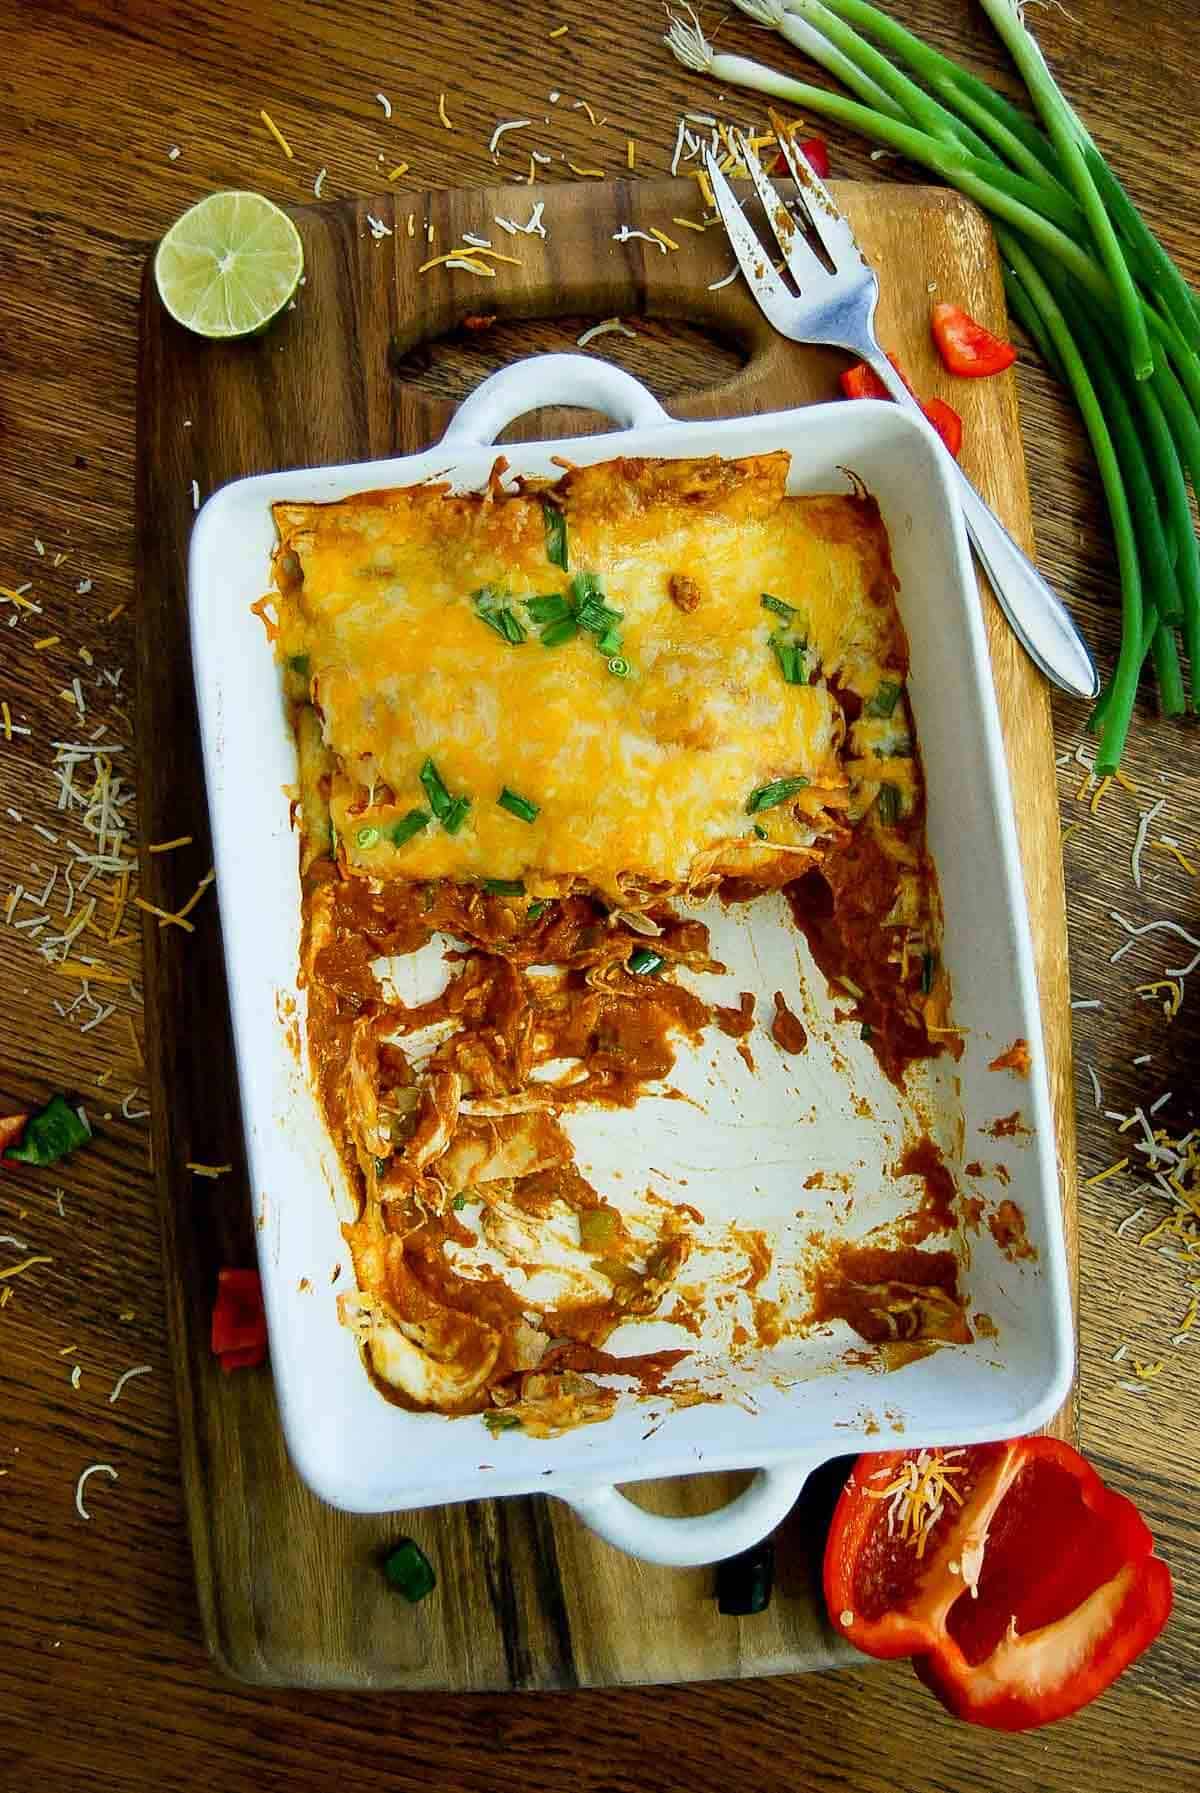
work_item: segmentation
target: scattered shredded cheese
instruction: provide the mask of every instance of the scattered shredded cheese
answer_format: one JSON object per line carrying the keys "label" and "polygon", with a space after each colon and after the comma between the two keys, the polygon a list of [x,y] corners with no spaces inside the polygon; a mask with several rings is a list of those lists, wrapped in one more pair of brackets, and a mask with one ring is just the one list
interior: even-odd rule
{"label": "scattered shredded cheese", "polygon": [[667,250],[675,251],[679,250],[679,244],[657,227],[651,227],[651,235]]}
{"label": "scattered shredded cheese", "polygon": [[577,346],[584,347],[600,335],[618,333],[630,338],[636,338],[636,332],[625,325],[617,317],[612,317],[585,330],[576,340]]}
{"label": "scattered shredded cheese", "polygon": [[[949,1478],[966,1473],[966,1466],[947,1461],[960,1453],[923,1450],[916,1457],[904,1460],[892,1480],[881,1490],[865,1489],[868,1498],[888,1501],[887,1523],[889,1536],[893,1536],[898,1522],[902,1539],[915,1547],[918,1559],[923,1557],[930,1536],[943,1513],[948,1499],[961,1507],[963,1499]],[[873,1473],[879,1479],[892,1473],[889,1468]]]}
{"label": "scattered shredded cheese", "polygon": [[643,240],[658,248],[661,253],[667,254],[666,245],[648,232],[632,228],[623,224],[618,231],[611,236],[613,241],[623,244],[635,239]]}
{"label": "scattered shredded cheese", "polygon": [[115,1404],[127,1382],[134,1378],[152,1373],[152,1366],[148,1364],[142,1364],[130,1368],[119,1376],[109,1396],[109,1404]]}
{"label": "scattered shredded cheese", "polygon": [[1085,1068],[1090,1079],[1097,1111],[1102,1107],[1102,1093],[1100,1083],[1096,1071],[1090,1065]]}
{"label": "scattered shredded cheese", "polygon": [[549,36],[551,41],[560,38],[568,33],[570,25],[564,24],[550,31]]}
{"label": "scattered shredded cheese", "polygon": [[1163,796],[1151,808],[1140,815],[1131,856],[1131,867],[1133,879],[1136,887],[1141,889],[1141,854],[1145,845],[1150,825],[1166,804],[1167,799]]}
{"label": "scattered shredded cheese", "polygon": [[16,1264],[0,1270],[0,1280],[15,1278],[36,1265],[53,1263],[53,1258],[43,1255],[33,1255]]}
{"label": "scattered shredded cheese", "polygon": [[283,151],[288,160],[294,159],[294,152],[278,127],[268,113],[264,110],[260,110],[260,117],[264,125]]}
{"label": "scattered shredded cheese", "polygon": [[323,165],[314,180],[313,191],[315,197],[321,198],[323,184],[327,176],[327,168]]}
{"label": "scattered shredded cheese", "polygon": [[[402,177],[408,173],[410,165],[408,162],[401,162],[394,167],[389,173],[387,177],[388,181],[392,182]],[[408,223],[410,227],[408,233],[410,236],[413,234],[411,226],[411,215]]]}
{"label": "scattered shredded cheese", "polygon": [[580,166],[567,159],[567,167],[580,178],[591,178],[603,180],[605,176],[603,169]]}
{"label": "scattered shredded cheese", "polygon": [[1200,870],[1184,854],[1176,842],[1165,838],[1160,838],[1155,844],[1175,858],[1183,870],[1190,876],[1200,876]]}
{"label": "scattered shredded cheese", "polygon": [[497,124],[489,142],[489,151],[497,160],[499,155],[499,144],[502,137],[509,132],[530,127],[533,122],[531,118],[524,118],[504,121]]}
{"label": "scattered shredded cheese", "polygon": [[1085,1179],[1084,1183],[1086,1187],[1096,1186],[1119,1174],[1127,1168],[1130,1161],[1126,1155],[1103,1171]]}
{"label": "scattered shredded cheese", "polygon": [[392,107],[390,101],[386,95],[381,92],[377,92],[374,96],[383,109],[385,117],[389,119],[392,117]]}
{"label": "scattered shredded cheese", "polygon": [[446,110],[446,96],[444,91],[439,95],[438,108],[438,115],[441,122],[447,130],[452,130],[455,128],[448,117]]}
{"label": "scattered shredded cheese", "polygon": [[93,1463],[82,1471],[77,1481],[75,1492],[75,1504],[80,1517],[86,1521],[91,1517],[83,1503],[83,1491],[90,1477],[98,1473],[105,1473],[114,1481],[119,1480],[117,1471],[109,1463]]}
{"label": "scattered shredded cheese", "polygon": [[188,1161],[184,1167],[194,1174],[211,1179],[215,1179],[231,1171],[233,1167],[231,1163],[216,1165],[205,1164],[192,1161]]}
{"label": "scattered shredded cheese", "polygon": [[636,165],[636,143],[634,139],[628,137],[627,142],[627,166],[630,171],[634,170]]}
{"label": "scattered shredded cheese", "polygon": [[719,290],[731,284],[738,277],[739,269],[735,266],[727,276],[715,282],[709,283],[708,290]]}

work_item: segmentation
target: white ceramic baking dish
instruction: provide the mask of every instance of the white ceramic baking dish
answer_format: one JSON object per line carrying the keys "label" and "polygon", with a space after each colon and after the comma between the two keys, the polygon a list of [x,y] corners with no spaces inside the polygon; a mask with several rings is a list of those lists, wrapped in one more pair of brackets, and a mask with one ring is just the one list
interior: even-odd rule
{"label": "white ceramic baking dish", "polygon": [[[560,354],[519,362],[481,384],[434,448],[402,459],[251,477],[210,498],[196,522],[189,561],[192,643],[247,1148],[277,1392],[290,1452],[301,1475],[323,1499],[351,1511],[381,1511],[534,1491],[563,1498],[610,1542],[653,1561],[682,1564],[715,1560],[749,1546],[782,1519],[814,1465],[859,1448],[982,1440],[1032,1430],[1054,1413],[1069,1387],[1074,1352],[1051,1119],[1017,842],[976,584],[959,515],[929,429],[886,403],[844,403],[721,422],[673,422],[641,384],[600,359]],[[324,500],[443,475],[465,490],[484,484],[497,436],[514,417],[547,402],[596,408],[615,420],[620,433],[505,447],[514,473],[555,476],[552,454],[586,464],[624,453],[669,457],[789,451],[791,491],[844,491],[850,467],[877,498],[888,529],[911,652],[910,691],[927,781],[930,844],[940,875],[955,1021],[967,1031],[961,1063],[941,1060],[919,1085],[922,1111],[955,1169],[978,1157],[1010,1180],[1002,1191],[1021,1209],[1037,1260],[1011,1263],[985,1230],[971,1240],[964,1280],[972,1313],[987,1313],[996,1330],[969,1346],[948,1347],[881,1378],[841,1324],[731,1365],[721,1356],[729,1315],[699,1342],[650,1323],[623,1330],[615,1351],[693,1345],[696,1374],[723,1399],[680,1408],[627,1394],[610,1421],[546,1441],[510,1431],[491,1438],[479,1420],[410,1413],[386,1402],[370,1384],[334,1298],[353,1283],[339,1223],[353,1211],[286,1021],[304,1010],[297,988],[298,854],[284,793],[296,770],[275,664],[250,603],[268,587],[272,500]],[[810,1229],[859,1234],[902,1207],[882,1172],[915,1122],[850,1026],[835,1023],[823,983],[776,897],[743,908],[703,911],[729,978],[703,981],[705,995],[725,1002],[752,988],[769,1018],[772,990],[806,983],[813,1042],[804,1058],[786,1059],[758,1032],[753,1077],[724,1038],[681,1056],[672,1080],[692,1101],[646,1099],[630,1112],[582,1115],[568,1124],[586,1174],[619,1205],[644,1183],[698,1205],[715,1233],[734,1221],[764,1229],[781,1270],[769,1289],[785,1307],[803,1299],[788,1253]],[[704,1518],[652,1516],[615,1487],[641,1479],[737,1468],[758,1470],[738,1499]],[[1034,1059],[1028,1083],[987,1071],[987,1060],[1022,1036]],[[435,945],[395,973],[429,982],[441,961]],[[1017,1107],[1030,1133],[996,1140],[985,1129]],[[856,1192],[851,1215],[829,1179]],[[825,1189],[804,1187],[812,1170],[830,1173]],[[872,1118],[852,1112],[846,1077]]]}

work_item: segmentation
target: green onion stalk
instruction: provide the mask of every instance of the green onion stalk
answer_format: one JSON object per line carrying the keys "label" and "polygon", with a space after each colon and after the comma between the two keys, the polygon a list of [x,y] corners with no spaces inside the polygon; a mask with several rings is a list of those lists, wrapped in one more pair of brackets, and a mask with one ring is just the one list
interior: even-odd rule
{"label": "green onion stalk", "polygon": [[[1077,402],[1094,453],[1111,522],[1121,588],[1121,642],[1116,666],[1088,724],[1101,736],[1095,765],[1102,774],[1115,771],[1126,739],[1143,664],[1153,665],[1163,714],[1200,709],[1200,560],[1188,489],[1200,497],[1200,308],[1187,283],[1149,228],[1057,85],[1014,0],[980,0],[1026,84],[1036,119],[866,0],[735,0],[738,6],[836,78],[853,97],[795,79],[754,60],[712,50],[691,7],[671,19],[666,41],[679,61],[721,82],[768,95],[854,130],[944,179],[995,218],[1011,312]],[[1176,630],[1190,663],[1189,691],[1184,688]]]}

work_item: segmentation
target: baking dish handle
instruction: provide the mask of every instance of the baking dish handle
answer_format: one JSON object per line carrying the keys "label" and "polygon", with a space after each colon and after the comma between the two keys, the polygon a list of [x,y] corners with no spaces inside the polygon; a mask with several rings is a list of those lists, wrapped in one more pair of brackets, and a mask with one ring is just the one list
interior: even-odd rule
{"label": "baking dish handle", "polygon": [[485,380],[463,401],[442,438],[444,446],[489,446],[508,424],[525,412],[544,406],[572,406],[600,411],[624,428],[659,426],[674,421],[644,385],[616,365],[595,357],[562,353],[529,357],[507,366]]}
{"label": "baking dish handle", "polygon": [[577,1493],[563,1492],[556,1495],[580,1515],[586,1525],[609,1543],[642,1560],[668,1566],[693,1567],[720,1561],[751,1547],[774,1529],[791,1509],[816,1464],[791,1462],[757,1471],[748,1487],[729,1504],[706,1515],[673,1517],[648,1512],[611,1485]]}

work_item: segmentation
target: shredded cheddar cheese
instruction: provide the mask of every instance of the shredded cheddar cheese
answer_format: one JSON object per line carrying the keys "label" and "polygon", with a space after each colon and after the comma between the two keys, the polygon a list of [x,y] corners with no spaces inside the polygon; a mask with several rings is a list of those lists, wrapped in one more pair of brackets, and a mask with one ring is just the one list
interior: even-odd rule
{"label": "shredded cheddar cheese", "polygon": [[1119,1174],[1127,1168],[1130,1162],[1129,1157],[1126,1156],[1104,1170],[1084,1180],[1085,1186],[1090,1187],[1096,1186]]}
{"label": "shredded cheddar cheese", "polygon": [[455,128],[447,115],[446,106],[446,95],[444,91],[439,94],[438,109],[438,114],[440,121],[448,131]]}
{"label": "shredded cheddar cheese", "polygon": [[260,112],[260,117],[264,125],[283,151],[288,160],[294,160],[294,153],[288,142],[278,127],[264,108]]}
{"label": "shredded cheddar cheese", "polygon": [[[882,1489],[864,1489],[869,1498],[890,1501],[887,1518],[889,1536],[894,1535],[898,1524],[902,1539],[914,1547],[918,1558],[923,1558],[930,1535],[944,1512],[947,1499],[961,1507],[964,1498],[954,1487],[952,1478],[966,1473],[966,1466],[947,1461],[960,1453],[923,1450],[914,1458],[907,1459],[892,1480]],[[888,1476],[891,1472],[886,1469],[874,1472],[873,1479]]]}
{"label": "shredded cheddar cheese", "polygon": [[185,1168],[196,1175],[211,1179],[215,1179],[230,1172],[233,1168],[231,1163],[213,1165],[191,1161],[187,1161]]}

